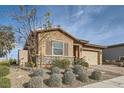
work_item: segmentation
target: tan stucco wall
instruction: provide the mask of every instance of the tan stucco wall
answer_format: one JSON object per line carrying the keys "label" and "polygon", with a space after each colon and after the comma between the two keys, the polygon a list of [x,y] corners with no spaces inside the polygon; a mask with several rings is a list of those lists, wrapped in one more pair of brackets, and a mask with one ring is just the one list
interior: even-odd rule
{"label": "tan stucco wall", "polygon": [[[100,64],[102,64],[102,49],[98,49],[86,47],[82,47],[81,56],[82,57],[84,57],[84,52],[87,50],[93,52],[91,51],[96,52],[98,53],[98,58],[100,59],[98,59]],[[88,55],[90,56],[90,52]],[[93,57],[92,55],[91,53],[91,57]],[[91,58],[93,59],[95,58]]]}
{"label": "tan stucco wall", "polygon": [[119,47],[108,48],[103,50],[103,60],[118,60],[119,58],[119,56],[124,56],[124,46],[117,46]]}
{"label": "tan stucco wall", "polygon": [[39,33],[38,36],[38,43],[39,41],[38,50],[39,50],[38,54],[43,56],[47,56],[46,53],[46,40],[47,39],[52,40],[58,40],[63,42],[68,43],[68,48],[69,46],[68,51],[68,55],[69,57],[73,57],[73,39],[69,37],[58,31],[53,31],[51,32],[47,33],[49,32],[45,33],[48,35],[46,35],[46,39],[42,39],[44,40],[40,41],[44,34]]}

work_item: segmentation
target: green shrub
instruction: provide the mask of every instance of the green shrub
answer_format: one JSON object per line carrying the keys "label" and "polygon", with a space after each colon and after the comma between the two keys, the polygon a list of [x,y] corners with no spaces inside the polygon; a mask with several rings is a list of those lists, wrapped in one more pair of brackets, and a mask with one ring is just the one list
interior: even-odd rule
{"label": "green shrub", "polygon": [[88,82],[89,80],[88,76],[87,71],[83,70],[84,71],[79,71],[78,74],[78,79],[83,82]]}
{"label": "green shrub", "polygon": [[119,57],[120,61],[124,62],[124,57],[120,57],[120,59]]}
{"label": "green shrub", "polygon": [[101,71],[97,70],[96,70],[92,72],[91,77],[93,79],[97,80],[101,80],[102,79],[102,75]]}
{"label": "green shrub", "polygon": [[10,65],[12,65],[17,64],[17,60],[15,59],[10,58],[9,61]]}
{"label": "green shrub", "polygon": [[54,59],[52,62],[52,65],[55,66],[59,67],[60,68],[64,68],[64,69],[69,67],[70,65],[70,61],[67,59],[61,59],[63,60],[58,59]]}
{"label": "green shrub", "polygon": [[48,85],[51,87],[61,87],[62,85],[62,80],[60,74],[57,74],[55,73],[51,75],[48,81]]}
{"label": "green shrub", "polygon": [[9,67],[5,66],[0,66],[0,77],[1,77],[5,76],[9,74]]}
{"label": "green shrub", "polygon": [[124,66],[124,62],[118,62],[118,66],[123,67]]}
{"label": "green shrub", "polygon": [[52,67],[51,70],[52,75],[54,73],[60,74],[61,73],[59,68],[57,67]]}
{"label": "green shrub", "polygon": [[82,65],[75,65],[73,69],[75,74],[78,74],[79,71],[83,71],[84,70]]}
{"label": "green shrub", "polygon": [[76,78],[75,74],[71,71],[68,71],[64,73],[63,78],[63,82],[68,85],[69,83],[69,85],[73,84],[73,83],[76,79]]}
{"label": "green shrub", "polygon": [[55,59],[53,60],[52,61],[52,66],[62,67],[61,66],[61,60],[59,59]]}
{"label": "green shrub", "polygon": [[28,84],[28,88],[42,88],[43,86],[43,78],[39,76],[34,76],[36,77],[32,77],[29,81]]}
{"label": "green shrub", "polygon": [[62,67],[60,68],[64,68],[64,69],[69,67],[70,65],[70,61],[68,59],[64,59],[62,60],[61,61],[61,65]]}
{"label": "green shrub", "polygon": [[8,66],[9,68],[10,64],[8,61],[2,61],[1,63],[0,61],[0,66]]}
{"label": "green shrub", "polygon": [[72,63],[75,65],[82,65],[84,67],[89,67],[88,61],[87,63],[86,60],[83,58],[79,59],[77,59]]}
{"label": "green shrub", "polygon": [[45,73],[43,68],[42,68],[35,70],[32,75],[33,76],[39,76],[43,77]]}
{"label": "green shrub", "polygon": [[10,79],[6,78],[0,77],[0,88],[10,88],[11,86],[11,84]]}

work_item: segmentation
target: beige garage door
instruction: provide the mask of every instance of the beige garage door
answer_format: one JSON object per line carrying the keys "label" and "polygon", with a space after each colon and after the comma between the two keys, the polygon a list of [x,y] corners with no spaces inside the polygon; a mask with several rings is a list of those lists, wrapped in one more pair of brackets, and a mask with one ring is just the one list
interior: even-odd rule
{"label": "beige garage door", "polygon": [[81,56],[85,57],[86,61],[90,64],[88,65],[98,65],[98,52],[86,51],[82,51],[83,53],[83,55]]}

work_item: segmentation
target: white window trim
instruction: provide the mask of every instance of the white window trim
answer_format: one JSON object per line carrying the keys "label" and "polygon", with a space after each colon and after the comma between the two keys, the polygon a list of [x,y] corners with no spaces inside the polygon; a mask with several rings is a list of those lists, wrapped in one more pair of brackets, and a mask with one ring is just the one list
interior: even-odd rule
{"label": "white window trim", "polygon": [[54,41],[61,42],[63,45],[63,54],[61,55],[55,55],[53,52],[54,52],[53,49],[53,42],[52,43],[52,56],[64,56],[64,41],[60,40],[53,39],[51,40]]}

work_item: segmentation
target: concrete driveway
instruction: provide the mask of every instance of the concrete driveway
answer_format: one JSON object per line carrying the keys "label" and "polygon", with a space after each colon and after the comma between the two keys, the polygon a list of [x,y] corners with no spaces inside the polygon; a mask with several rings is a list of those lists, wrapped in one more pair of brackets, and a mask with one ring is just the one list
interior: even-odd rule
{"label": "concrete driveway", "polygon": [[119,67],[115,65],[99,65],[95,66],[90,66],[90,69],[98,69],[102,71],[105,71],[117,74],[121,75],[120,76],[112,79],[106,80],[96,83],[91,84],[84,86],[81,87],[84,88],[124,88],[124,67]]}
{"label": "concrete driveway", "polygon": [[84,88],[124,88],[124,76],[121,76],[119,77],[107,80],[100,82],[88,85],[81,87]]}
{"label": "concrete driveway", "polygon": [[95,66],[90,66],[90,69],[98,69],[102,71],[105,71],[117,74],[124,75],[124,67],[119,67],[115,65],[97,65]]}

